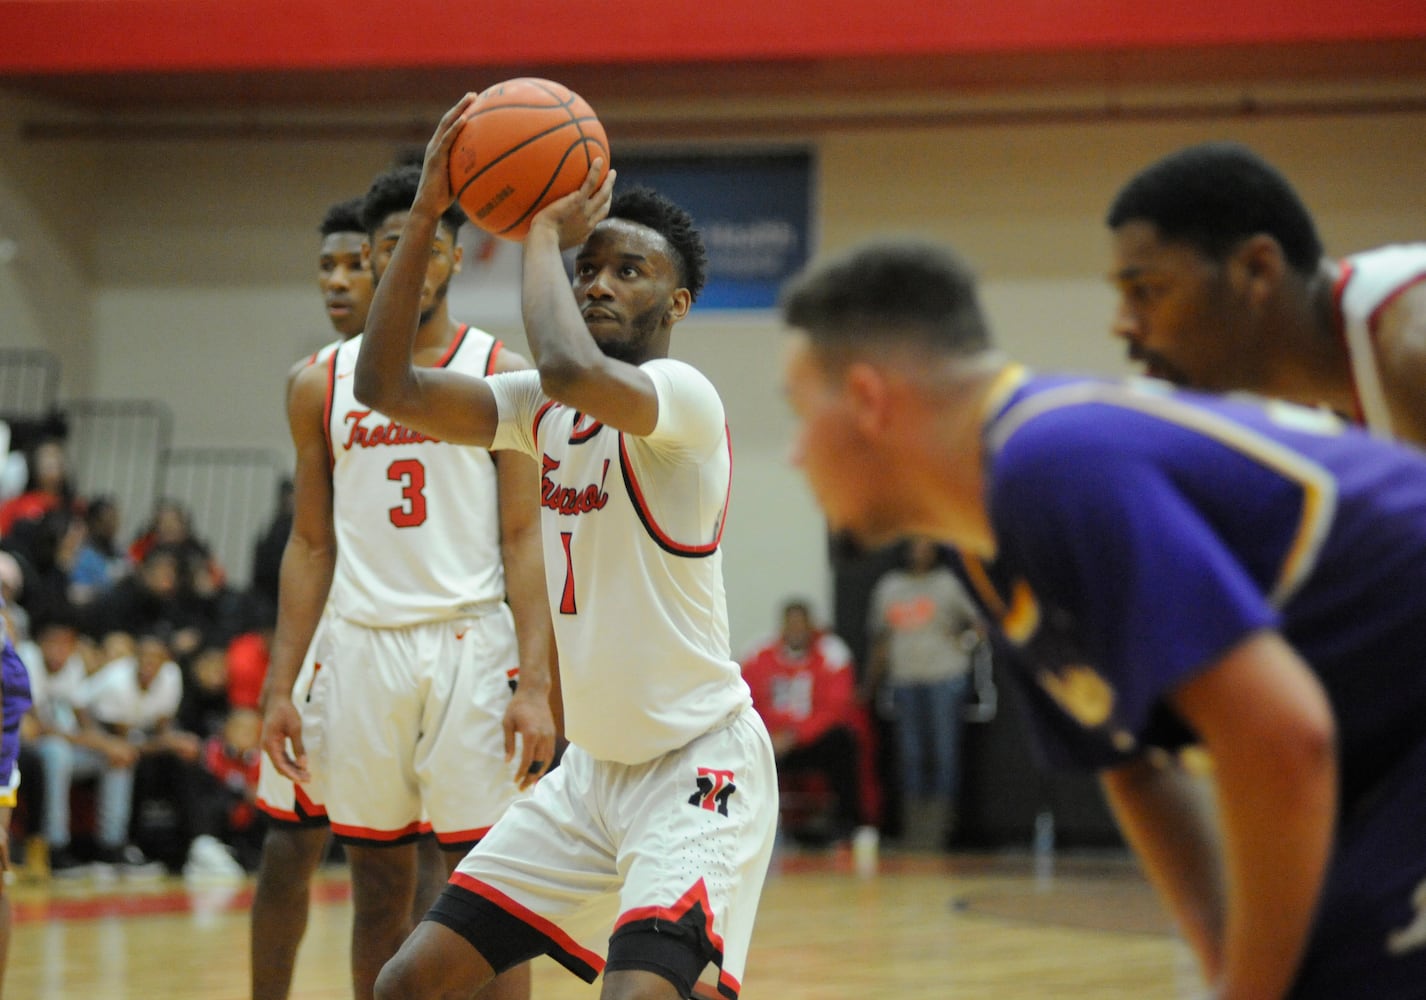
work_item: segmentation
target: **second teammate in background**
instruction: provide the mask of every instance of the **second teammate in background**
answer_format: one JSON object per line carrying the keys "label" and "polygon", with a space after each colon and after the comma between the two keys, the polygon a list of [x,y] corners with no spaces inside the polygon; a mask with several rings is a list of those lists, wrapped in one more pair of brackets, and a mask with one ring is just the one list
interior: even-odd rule
{"label": "second teammate in background", "polygon": [[[370,997],[377,972],[409,932],[416,884],[416,843],[430,823],[452,867],[514,800],[521,798],[554,758],[554,725],[549,704],[551,637],[539,550],[537,470],[529,458],[464,447],[419,432],[353,398],[352,378],[360,337],[298,374],[289,397],[289,415],[297,456],[294,528],[283,560],[278,628],[266,690],[265,750],[282,773],[313,788],[351,862],[354,911],[352,969],[355,996]],[[465,216],[456,208],[442,216],[435,246],[423,256],[416,357],[420,365],[481,375],[526,367],[526,361],[487,334],[450,319],[446,294],[461,257],[456,238]],[[419,168],[400,167],[378,177],[362,203],[373,274],[380,282],[416,193]],[[514,968],[482,996],[508,998],[529,996],[528,968]],[[310,684],[293,699],[293,682],[309,646],[313,662]]]}

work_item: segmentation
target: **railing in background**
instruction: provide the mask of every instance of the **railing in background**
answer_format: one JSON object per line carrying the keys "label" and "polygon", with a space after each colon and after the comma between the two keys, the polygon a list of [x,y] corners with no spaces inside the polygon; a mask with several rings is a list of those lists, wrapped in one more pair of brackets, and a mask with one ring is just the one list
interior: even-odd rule
{"label": "railing in background", "polygon": [[56,355],[43,349],[7,348],[0,350],[0,420],[36,420],[49,416],[54,410],[60,375],[60,362]]}
{"label": "railing in background", "polygon": [[64,406],[69,425],[66,452],[79,494],[89,498],[105,495],[115,499],[120,515],[119,539],[126,545],[151,519],[162,476],[162,464],[172,436],[173,415],[165,404],[151,400],[76,400]]}
{"label": "railing in background", "polygon": [[179,501],[191,514],[195,535],[207,542],[226,571],[229,586],[240,590],[250,583],[254,543],[267,528],[276,511],[279,485],[287,471],[276,453],[264,449],[187,447],[168,449],[164,455],[160,496]]}

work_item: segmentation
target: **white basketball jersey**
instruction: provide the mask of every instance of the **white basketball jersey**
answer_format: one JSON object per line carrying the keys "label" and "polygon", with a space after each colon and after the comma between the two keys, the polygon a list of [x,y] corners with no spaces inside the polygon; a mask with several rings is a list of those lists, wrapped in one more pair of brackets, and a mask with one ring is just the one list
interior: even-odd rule
{"label": "white basketball jersey", "polygon": [[655,432],[643,438],[616,431],[544,396],[536,372],[503,373],[489,380],[499,406],[500,424],[493,447],[522,450],[542,464],[541,505],[545,571],[558,646],[567,738],[597,759],[629,764],[644,762],[683,745],[723,723],[752,701],[730,652],[720,544],[731,479],[731,455],[722,402],[708,379],[686,364],[662,358],[643,365],[658,389],[659,415]]}
{"label": "white basketball jersey", "polygon": [[[343,618],[372,627],[398,627],[455,617],[474,606],[506,597],[501,557],[497,482],[493,458],[484,448],[450,445],[413,431],[358,402],[353,391],[353,375],[361,341],[360,335],[338,346],[328,360],[326,427],[332,465],[333,511],[338,553],[327,608]],[[479,376],[490,374],[502,345],[485,332],[463,325],[439,366]]]}
{"label": "white basketball jersey", "polygon": [[1396,297],[1415,284],[1426,280],[1426,243],[1387,246],[1347,257],[1341,263],[1335,293],[1340,323],[1349,355],[1359,410],[1358,417],[1374,432],[1384,437],[1393,437],[1389,408],[1382,386],[1376,355],[1376,333],[1380,314]]}
{"label": "white basketball jersey", "polygon": [[329,360],[331,356],[341,344],[345,342],[343,339],[337,339],[322,346],[318,350],[308,357],[307,362],[308,366]]}

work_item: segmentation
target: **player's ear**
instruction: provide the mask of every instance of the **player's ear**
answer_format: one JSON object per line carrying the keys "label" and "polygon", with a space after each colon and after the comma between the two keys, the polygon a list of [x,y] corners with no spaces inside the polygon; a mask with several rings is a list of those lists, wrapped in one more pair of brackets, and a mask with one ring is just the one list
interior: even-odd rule
{"label": "player's ear", "polygon": [[463,246],[458,243],[452,247],[452,273],[458,273],[462,270],[463,250]]}
{"label": "player's ear", "polygon": [[688,289],[679,287],[672,294],[669,309],[666,314],[667,322],[671,325],[680,321],[688,314],[692,303],[692,295]]}
{"label": "player's ear", "polygon": [[363,265],[367,270],[371,269],[372,248],[369,237],[363,237],[361,245],[361,258]]}
{"label": "player's ear", "polygon": [[1245,239],[1233,253],[1233,262],[1249,298],[1253,303],[1260,303],[1276,294],[1286,276],[1289,266],[1281,244],[1273,237],[1265,233],[1257,233]]}
{"label": "player's ear", "polygon": [[857,361],[848,365],[843,381],[853,419],[859,431],[868,435],[875,435],[883,425],[885,419],[888,385],[881,371],[869,363]]}

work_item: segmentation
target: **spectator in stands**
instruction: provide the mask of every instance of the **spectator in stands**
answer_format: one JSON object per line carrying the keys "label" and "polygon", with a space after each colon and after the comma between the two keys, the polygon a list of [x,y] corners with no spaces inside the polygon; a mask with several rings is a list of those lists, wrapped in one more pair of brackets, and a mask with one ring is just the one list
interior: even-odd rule
{"label": "spectator in stands", "polygon": [[18,523],[38,519],[53,510],[73,508],[76,495],[69,478],[63,443],[59,438],[46,438],[37,443],[27,457],[28,481],[23,492],[0,505],[0,537],[8,536]]}
{"label": "spectator in stands", "polygon": [[176,656],[188,656],[197,652],[219,630],[208,605],[193,599],[185,585],[180,551],[167,545],[148,548],[137,572],[122,580],[83,610],[87,633],[102,643],[111,634],[136,635],[141,632],[162,632],[170,636],[170,644]]}
{"label": "spectator in stands", "polygon": [[972,653],[984,634],[984,625],[973,601],[944,562],[942,549],[929,538],[912,538],[907,544],[902,565],[883,574],[872,592],[867,628],[873,639],[863,698],[869,703],[890,703],[894,716],[894,729],[905,817],[904,832],[908,847],[945,847],[954,829],[959,786],[961,721],[969,685]]}
{"label": "spectator in stands", "polygon": [[149,524],[131,544],[129,554],[133,561],[140,562],[150,549],[162,546],[171,548],[179,554],[181,564],[200,593],[226,585],[226,573],[213,555],[209,545],[194,533],[190,513],[184,505],[172,498],[163,498],[156,502],[153,516]]}
{"label": "spectator in stands", "polygon": [[189,789],[184,806],[194,835],[183,870],[186,877],[239,875],[257,868],[266,827],[265,817],[256,807],[260,750],[261,715],[254,709],[244,708],[232,710],[220,732],[204,741],[200,766],[189,771]]}
{"label": "spectator in stands", "polygon": [[96,834],[102,857],[118,859],[127,841],[134,763],[138,753],[127,740],[105,731],[88,718],[84,705],[89,674],[79,648],[80,636],[73,623],[59,618],[43,622],[27,660],[31,675],[32,708],[44,781],[44,809],[41,825],[52,872],[61,877],[86,870],[84,864],[71,849],[70,789],[75,778],[97,777],[98,783]]}
{"label": "spectator in stands", "polygon": [[843,840],[872,819],[863,785],[868,777],[866,737],[870,730],[856,697],[856,685],[850,649],[837,635],[815,628],[807,602],[792,599],[783,606],[780,634],[744,657],[741,671],[752,692],[753,703],[771,735],[779,776],[788,777],[801,771],[821,774],[836,801],[832,827],[826,831],[791,831],[824,840]]}
{"label": "spectator in stands", "polygon": [[[183,683],[180,667],[172,660],[170,647],[162,631],[152,630],[139,634],[136,655],[108,663],[85,682],[79,715],[81,726],[124,743],[129,748],[133,790],[131,808],[141,813],[134,835],[145,840],[142,811],[150,798],[174,798],[173,773],[181,773],[183,763],[197,762],[202,744],[197,737],[175,726],[175,717],[181,702]],[[122,865],[131,872],[151,869],[139,847],[124,841],[116,852],[113,840],[101,845],[101,861]],[[169,864],[180,862],[187,843],[175,844],[182,838],[183,817],[175,817],[170,824],[175,846]]]}
{"label": "spectator in stands", "polygon": [[[179,584],[184,602],[204,624],[203,640],[210,642],[224,641],[238,629],[242,615],[242,597],[228,588],[226,572],[213,553],[210,545],[194,532],[190,511],[175,499],[163,499],[158,502],[151,525],[131,546],[130,553],[147,551],[150,547],[167,547],[179,554]],[[181,641],[175,648],[180,655],[187,655],[197,649]]]}
{"label": "spectator in stands", "polygon": [[71,602],[78,606],[88,604],[130,573],[133,565],[117,540],[120,517],[117,506],[111,498],[100,496],[92,499],[87,503],[84,520],[85,532],[74,559],[69,576],[69,595]]}
{"label": "spectator in stands", "polygon": [[[42,868],[48,863],[30,858],[29,851],[34,842],[43,843],[42,827],[45,820],[45,770],[40,745],[45,733],[56,729],[53,713],[56,702],[68,702],[67,692],[77,692],[87,674],[86,645],[80,637],[73,621],[63,617],[38,621],[33,637],[15,641],[15,648],[27,672],[31,693],[31,704],[20,724],[20,770],[23,779],[18,790],[19,813],[23,815],[29,837],[24,847],[26,865],[36,862]],[[8,602],[2,611],[7,620],[17,608]],[[58,698],[46,696],[52,690],[58,693]],[[72,727],[72,709],[68,717]],[[12,844],[12,861],[16,844]]]}
{"label": "spectator in stands", "polygon": [[294,486],[291,478],[284,478],[280,484],[273,519],[254,545],[250,590],[257,617],[262,620],[271,619],[275,624],[281,559],[291,532],[294,510]]}
{"label": "spectator in stands", "polygon": [[72,568],[85,535],[82,518],[67,507],[55,507],[39,517],[18,521],[2,544],[20,563],[24,577],[24,606],[29,615],[37,619],[55,616],[67,616],[70,612],[70,589]]}
{"label": "spectator in stands", "polygon": [[229,676],[227,654],[222,647],[209,645],[179,665],[183,668],[183,692],[176,719],[181,729],[203,739],[220,734],[231,712],[232,706],[229,696]]}
{"label": "spectator in stands", "polygon": [[234,637],[227,646],[227,693],[230,704],[235,708],[258,708],[262,688],[270,662],[271,648],[275,630],[275,622],[265,622]]}

